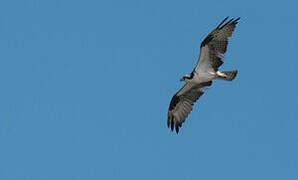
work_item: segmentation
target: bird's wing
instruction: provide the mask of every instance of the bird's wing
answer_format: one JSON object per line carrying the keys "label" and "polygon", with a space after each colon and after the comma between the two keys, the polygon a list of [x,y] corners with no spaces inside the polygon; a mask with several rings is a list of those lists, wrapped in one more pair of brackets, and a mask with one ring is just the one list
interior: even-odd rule
{"label": "bird's wing", "polygon": [[219,67],[223,64],[223,54],[226,52],[228,43],[229,37],[231,37],[234,30],[238,21],[240,18],[235,19],[231,19],[225,23],[225,21],[230,17],[226,17],[206,38],[202,41],[200,51],[200,56],[196,68],[195,66],[195,71],[197,72],[202,70],[203,71],[210,69],[214,71],[217,71]]}
{"label": "bird's wing", "polygon": [[209,81],[209,82],[202,83],[200,84],[194,85],[190,83],[185,84],[172,98],[169,108],[168,113],[168,119],[167,124],[169,128],[170,126],[172,131],[173,131],[175,126],[176,133],[178,134],[180,128],[185,120],[192,110],[192,107],[195,102],[204,94],[204,90],[203,87],[207,86],[211,86],[212,82],[213,81]]}

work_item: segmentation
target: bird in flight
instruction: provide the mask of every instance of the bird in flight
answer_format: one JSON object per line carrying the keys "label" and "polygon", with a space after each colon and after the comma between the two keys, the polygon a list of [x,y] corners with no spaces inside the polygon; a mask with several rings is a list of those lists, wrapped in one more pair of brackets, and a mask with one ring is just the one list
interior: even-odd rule
{"label": "bird in flight", "polygon": [[172,132],[175,128],[177,135],[183,123],[192,110],[193,104],[205,93],[206,87],[211,86],[213,80],[217,79],[219,80],[232,81],[236,77],[238,70],[228,71],[219,71],[218,69],[223,63],[223,56],[227,49],[228,41],[232,34],[240,18],[232,19],[228,20],[230,17],[226,17],[202,42],[200,48],[200,55],[196,66],[190,74],[184,75],[181,79],[181,81],[185,81],[186,83],[172,98],[168,111],[168,116],[167,125],[171,128]]}

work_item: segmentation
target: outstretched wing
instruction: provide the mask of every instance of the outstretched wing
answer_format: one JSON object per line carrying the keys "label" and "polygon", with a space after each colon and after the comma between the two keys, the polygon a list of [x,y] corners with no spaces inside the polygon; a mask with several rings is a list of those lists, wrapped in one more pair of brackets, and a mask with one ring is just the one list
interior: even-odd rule
{"label": "outstretched wing", "polygon": [[208,82],[195,85],[194,85],[190,83],[185,84],[173,97],[170,104],[168,112],[168,119],[167,124],[169,128],[170,126],[172,131],[173,131],[175,126],[176,133],[178,134],[180,126],[182,128],[182,124],[186,119],[192,110],[193,105],[204,93],[204,89],[203,91],[202,87],[207,86],[211,86],[212,82],[213,81]]}
{"label": "outstretched wing", "polygon": [[231,37],[234,30],[238,21],[241,18],[233,19],[233,18],[226,22],[226,20],[230,17],[226,17],[206,38],[202,41],[200,51],[200,56],[196,68],[195,66],[195,71],[205,71],[209,69],[213,71],[217,71],[219,67],[223,64],[223,54],[226,52],[228,44],[229,37]]}

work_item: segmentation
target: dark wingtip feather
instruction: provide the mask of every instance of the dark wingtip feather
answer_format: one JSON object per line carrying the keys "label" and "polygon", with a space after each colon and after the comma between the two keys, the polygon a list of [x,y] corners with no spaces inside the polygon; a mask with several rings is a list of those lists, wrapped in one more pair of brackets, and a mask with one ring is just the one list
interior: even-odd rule
{"label": "dark wingtip feather", "polygon": [[221,27],[219,28],[221,29],[228,25],[229,24],[235,19],[233,18],[228,21]]}
{"label": "dark wingtip feather", "polygon": [[170,125],[170,117],[171,119],[170,111],[168,111],[168,116],[167,123],[167,127],[171,126]]}
{"label": "dark wingtip feather", "polygon": [[223,20],[222,21],[216,28],[216,29],[220,28],[220,26],[230,17],[228,16]]}
{"label": "dark wingtip feather", "polygon": [[176,123],[175,128],[177,135],[179,132],[179,127],[178,123]]}
{"label": "dark wingtip feather", "polygon": [[226,22],[223,26],[217,28],[221,29],[230,24],[232,24],[236,25],[237,24],[239,19],[241,18],[239,17],[235,19],[233,18]]}
{"label": "dark wingtip feather", "polygon": [[237,18],[231,23],[236,24],[238,23],[238,20],[240,20],[240,17]]}
{"label": "dark wingtip feather", "polygon": [[172,117],[171,120],[171,131],[175,130],[174,129],[174,119],[173,121],[174,117]]}

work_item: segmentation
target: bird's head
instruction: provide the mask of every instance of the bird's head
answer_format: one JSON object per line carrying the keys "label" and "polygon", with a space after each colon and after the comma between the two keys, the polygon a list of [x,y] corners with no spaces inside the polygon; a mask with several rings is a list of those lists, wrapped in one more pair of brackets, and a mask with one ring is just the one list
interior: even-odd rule
{"label": "bird's head", "polygon": [[189,75],[185,75],[179,80],[182,81],[189,82],[191,78],[191,76]]}

